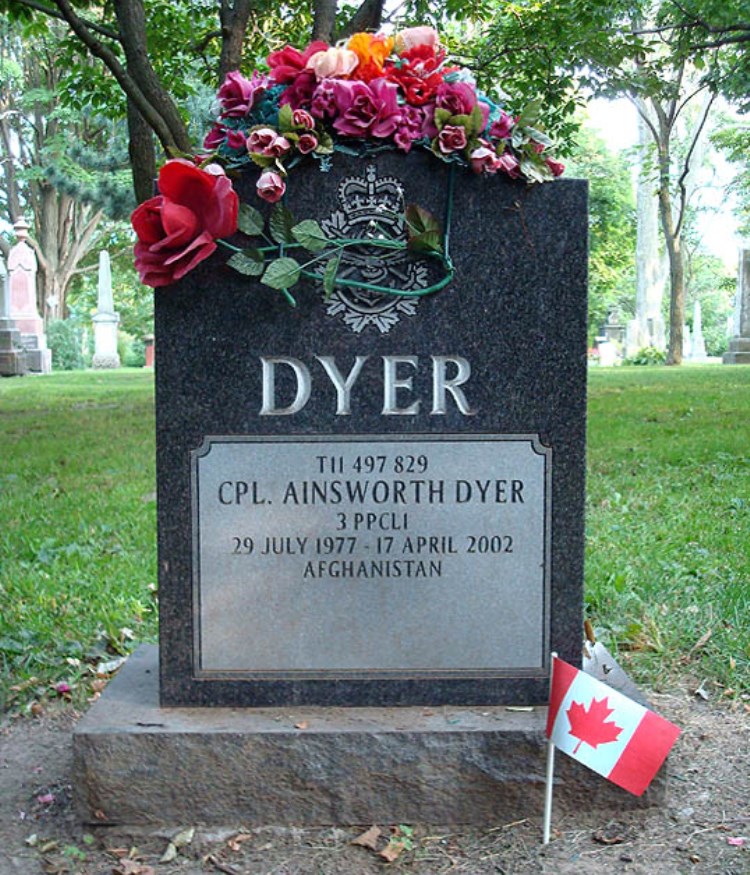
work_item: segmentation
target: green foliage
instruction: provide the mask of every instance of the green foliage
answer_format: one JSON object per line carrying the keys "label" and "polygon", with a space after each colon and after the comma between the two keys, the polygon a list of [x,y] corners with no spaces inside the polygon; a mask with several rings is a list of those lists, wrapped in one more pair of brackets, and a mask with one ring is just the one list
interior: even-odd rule
{"label": "green foliage", "polygon": [[50,323],[47,328],[47,342],[52,354],[52,365],[54,370],[68,371],[82,369],[84,365],[84,358],[82,346],[83,342],[83,332],[77,321],[70,319],[66,320],[57,320]]}
{"label": "green foliage", "polygon": [[629,156],[612,152],[598,134],[584,126],[579,132],[576,145],[566,170],[567,176],[587,178],[589,183],[589,341],[593,340],[612,311],[619,312],[623,317],[633,315],[635,283],[636,215]]}
{"label": "green foliage", "polygon": [[624,365],[644,366],[663,365],[666,363],[666,355],[665,351],[654,347],[644,347],[633,355],[624,359],[622,363]]}
{"label": "green foliage", "polygon": [[726,157],[734,166],[734,175],[729,191],[734,194],[737,203],[736,212],[740,220],[739,232],[745,236],[750,235],[750,123],[743,120],[732,120],[725,118],[724,123],[712,135],[711,140],[714,145],[724,152]]}

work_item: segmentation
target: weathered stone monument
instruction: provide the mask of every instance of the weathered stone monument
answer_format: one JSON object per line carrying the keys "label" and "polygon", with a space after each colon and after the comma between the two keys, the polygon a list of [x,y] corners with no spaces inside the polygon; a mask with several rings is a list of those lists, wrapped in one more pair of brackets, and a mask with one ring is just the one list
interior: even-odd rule
{"label": "weathered stone monument", "polygon": [[21,335],[21,343],[26,352],[26,360],[29,371],[39,373],[51,373],[51,352],[47,346],[43,321],[38,312],[36,301],[36,284],[37,260],[34,251],[27,241],[29,226],[22,218],[14,224],[17,240],[16,244],[11,248],[8,259],[10,302],[10,316]]}
{"label": "weathered stone monument", "polygon": [[0,256],[0,376],[24,375],[27,371],[26,360],[26,354],[21,343],[21,336],[10,316],[10,304],[9,279],[4,260]]}
{"label": "weathered stone monument", "polygon": [[723,364],[750,364],[750,249],[741,249],[739,256],[739,264],[737,290],[735,302],[733,335],[729,343],[729,350],[723,355]]}
{"label": "weathered stone monument", "polygon": [[117,337],[119,321],[119,315],[114,308],[111,274],[111,268],[109,254],[106,250],[102,250],[99,255],[98,288],[98,299],[97,310],[93,317],[95,350],[92,362],[93,369],[106,369],[119,368],[121,364],[117,346]]}
{"label": "weathered stone monument", "polygon": [[[98,703],[76,733],[76,756],[86,775],[81,804],[84,816],[99,808],[112,820],[144,820],[166,812],[163,786],[170,788],[172,818],[233,819],[299,822],[353,822],[397,815],[420,820],[476,820],[501,803],[517,811],[542,793],[541,729],[544,709],[509,713],[504,707],[546,704],[551,650],[580,665],[582,603],[586,341],[586,185],[576,180],[538,186],[464,175],[455,190],[451,234],[456,279],[444,291],[419,299],[339,289],[325,302],[312,282],[291,309],[280,293],[226,268],[219,254],[156,296],[160,605],[159,708],[154,654],[142,652],[113,683],[111,704]],[[325,176],[314,166],[299,170],[287,196],[292,213],[345,229],[382,217],[384,198],[417,201],[437,215],[445,214],[449,171],[426,155],[385,155],[366,161],[341,155]],[[425,283],[418,258],[376,264],[399,282]],[[362,276],[371,266],[366,248],[354,254],[346,276]],[[425,707],[453,709],[447,719],[424,716]],[[137,801],[121,789],[132,779],[142,788]],[[364,777],[377,760],[380,790]],[[264,788],[239,795],[237,780]],[[494,774],[479,782],[471,761]],[[419,759],[424,782],[405,763]]]}
{"label": "weathered stone monument", "polygon": [[693,319],[693,325],[691,335],[691,340],[690,359],[697,363],[706,362],[708,359],[704,335],[702,328],[702,309],[700,300],[696,300],[694,304]]}

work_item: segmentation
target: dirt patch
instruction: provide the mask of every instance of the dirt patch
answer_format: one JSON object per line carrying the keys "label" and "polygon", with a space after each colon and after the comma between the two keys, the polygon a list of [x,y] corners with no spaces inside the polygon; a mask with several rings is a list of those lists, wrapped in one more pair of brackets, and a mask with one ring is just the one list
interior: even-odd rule
{"label": "dirt patch", "polygon": [[243,830],[240,823],[223,830],[208,830],[186,823],[181,833],[152,831],[127,832],[120,829],[83,827],[76,821],[71,804],[71,731],[78,716],[69,710],[0,726],[0,875],[202,875],[208,873],[250,875],[368,875],[389,869],[423,875],[505,873],[547,873],[557,875],[603,873],[747,875],[750,871],[750,716],[742,702],[725,709],[681,694],[651,697],[658,711],[684,728],[670,761],[670,800],[664,808],[627,813],[616,819],[594,810],[554,811],[555,840],[546,848],[541,847],[541,812],[530,811],[526,820],[506,824],[501,813],[481,831],[458,827],[378,824],[380,834],[371,833],[359,846],[351,842],[369,827],[304,829],[270,827]]}

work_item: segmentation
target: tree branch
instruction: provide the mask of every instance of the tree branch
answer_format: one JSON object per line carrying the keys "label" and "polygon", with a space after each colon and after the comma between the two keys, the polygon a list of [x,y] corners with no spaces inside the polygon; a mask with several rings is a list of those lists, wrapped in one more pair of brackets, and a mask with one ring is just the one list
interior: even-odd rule
{"label": "tree branch", "polygon": [[[17,4],[40,12],[49,17],[63,21],[67,21],[64,15],[59,11],[42,3],[37,0],[13,0]],[[91,31],[117,42],[121,40],[119,33],[103,25],[98,24],[87,19],[81,19],[84,25]]]}
{"label": "tree branch", "polygon": [[686,181],[689,173],[691,169],[690,164],[694,151],[701,136],[717,94],[712,93],[710,98],[706,103],[702,115],[693,135],[689,148],[684,160],[683,169],[678,181],[678,188],[680,192],[680,203],[678,216],[675,228],[675,234],[679,235],[685,219],[688,196]]}

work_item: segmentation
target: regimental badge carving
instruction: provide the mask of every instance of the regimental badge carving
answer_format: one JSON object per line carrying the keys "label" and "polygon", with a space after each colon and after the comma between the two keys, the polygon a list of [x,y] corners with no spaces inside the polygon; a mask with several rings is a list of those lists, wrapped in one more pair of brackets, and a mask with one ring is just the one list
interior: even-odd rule
{"label": "regimental badge carving", "polygon": [[[358,176],[346,177],[339,186],[338,197],[341,207],[319,223],[329,238],[364,238],[378,233],[391,239],[407,240],[404,218],[404,193],[401,181],[392,176],[378,178],[376,167],[370,163],[366,168],[364,177]],[[404,250],[390,250],[364,245],[345,248],[337,277],[407,291],[427,288],[429,281],[429,267],[425,260],[416,259]],[[338,286],[330,297],[327,308],[328,315],[339,317],[357,334],[371,326],[386,334],[404,316],[414,316],[419,299],[365,289]]]}

